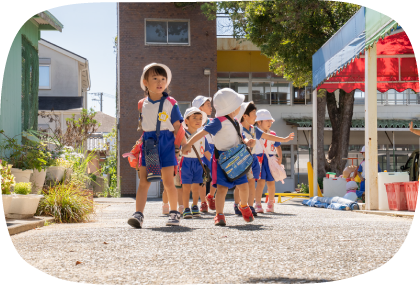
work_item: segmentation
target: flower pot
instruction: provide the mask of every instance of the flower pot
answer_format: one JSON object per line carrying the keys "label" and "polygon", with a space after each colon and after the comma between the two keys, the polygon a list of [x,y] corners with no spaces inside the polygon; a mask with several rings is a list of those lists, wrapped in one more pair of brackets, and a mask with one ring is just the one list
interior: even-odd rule
{"label": "flower pot", "polygon": [[31,175],[33,172],[33,170],[32,169],[22,170],[17,168],[13,168],[12,167],[11,172],[15,177],[15,182],[18,183],[22,182],[26,183],[30,182]]}
{"label": "flower pot", "polygon": [[64,167],[58,166],[49,166],[47,170],[47,177],[55,181],[61,181],[64,175],[65,169]]}
{"label": "flower pot", "polygon": [[2,199],[4,212],[5,216],[9,213],[10,205],[12,201],[12,195],[8,194],[10,195],[2,195]]}
{"label": "flower pot", "polygon": [[44,196],[42,195],[38,195],[32,194],[26,195],[12,194],[12,200],[8,211],[8,215],[6,215],[10,218],[28,218],[33,217],[37,209],[40,199]]}
{"label": "flower pot", "polygon": [[70,180],[71,178],[72,172],[73,174],[73,169],[71,168],[66,168],[65,170],[66,180]]}
{"label": "flower pot", "polygon": [[46,176],[47,171],[44,169],[43,168],[40,172],[36,169],[34,169],[34,171],[30,180],[31,183],[32,181],[32,194],[37,194],[42,188],[44,184]]}

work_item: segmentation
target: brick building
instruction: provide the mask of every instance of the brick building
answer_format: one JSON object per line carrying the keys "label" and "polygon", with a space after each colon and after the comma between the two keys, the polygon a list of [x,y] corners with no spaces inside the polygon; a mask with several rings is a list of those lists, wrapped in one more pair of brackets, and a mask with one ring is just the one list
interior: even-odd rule
{"label": "brick building", "polygon": [[[139,83],[144,66],[152,62],[164,63],[171,69],[173,76],[170,86],[170,94],[178,101],[182,115],[195,96],[214,94],[217,89],[217,49],[216,22],[208,20],[202,13],[199,6],[183,10],[175,7],[173,3],[118,3],[118,37],[119,59],[118,67],[119,79],[119,149],[120,153],[128,152],[141,134],[136,132],[138,115],[137,102],[145,95]],[[125,159],[120,159],[121,196],[135,196],[136,190],[136,174]],[[205,69],[210,70],[210,76],[204,74]]]}

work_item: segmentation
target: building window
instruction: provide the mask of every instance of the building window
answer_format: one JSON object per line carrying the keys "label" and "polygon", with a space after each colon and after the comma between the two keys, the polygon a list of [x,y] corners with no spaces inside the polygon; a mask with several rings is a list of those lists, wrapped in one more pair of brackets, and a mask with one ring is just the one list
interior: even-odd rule
{"label": "building window", "polygon": [[178,100],[177,104],[178,102],[178,106],[181,113],[183,117],[183,114],[184,116],[186,110],[191,107],[191,103],[189,102],[179,102]]}
{"label": "building window", "polygon": [[51,89],[51,71],[50,73],[51,66],[49,65],[40,65],[39,68],[39,89]]}
{"label": "building window", "polygon": [[[377,91],[377,103],[380,105],[405,105],[420,104],[420,93],[417,93],[410,89],[404,90],[403,92],[399,92],[393,89],[391,89],[383,93]],[[357,89],[354,94],[355,100],[354,104],[364,104],[365,94],[363,91]]]}
{"label": "building window", "polygon": [[145,19],[145,41],[146,45],[190,45],[190,35],[189,20],[177,20],[155,19]]}

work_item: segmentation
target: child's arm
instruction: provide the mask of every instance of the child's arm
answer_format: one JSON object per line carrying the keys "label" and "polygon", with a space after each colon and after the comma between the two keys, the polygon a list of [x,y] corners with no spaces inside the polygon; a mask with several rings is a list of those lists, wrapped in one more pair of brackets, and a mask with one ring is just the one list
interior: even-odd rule
{"label": "child's arm", "polygon": [[281,146],[279,146],[275,148],[278,156],[278,164],[281,165],[282,163],[282,151]]}
{"label": "child's arm", "polygon": [[410,132],[411,132],[419,136],[420,136],[420,130],[414,129],[413,126],[413,122],[410,122],[409,127]]}
{"label": "child's arm", "polygon": [[245,145],[252,148],[253,147],[255,146],[256,142],[256,140],[254,139],[246,139],[245,137],[244,141]]}
{"label": "child's arm", "polygon": [[294,139],[294,133],[289,134],[289,136],[285,138],[275,136],[270,134],[264,133],[262,133],[261,138],[272,141],[277,142],[286,142],[290,141]]}
{"label": "child's arm", "polygon": [[[180,121],[176,121],[173,125],[174,128],[174,132],[175,138],[177,134],[181,126],[181,125]],[[181,142],[181,146],[184,146],[186,143],[187,142],[185,137],[184,137]]]}
{"label": "child's arm", "polygon": [[204,156],[208,159],[206,160],[211,161],[211,153],[209,151],[205,151]]}
{"label": "child's arm", "polygon": [[208,132],[203,129],[204,130],[202,130],[198,132],[190,138],[186,144],[184,145],[182,150],[184,154],[187,154],[192,151],[191,150],[193,144],[198,141],[206,135],[209,134]]}

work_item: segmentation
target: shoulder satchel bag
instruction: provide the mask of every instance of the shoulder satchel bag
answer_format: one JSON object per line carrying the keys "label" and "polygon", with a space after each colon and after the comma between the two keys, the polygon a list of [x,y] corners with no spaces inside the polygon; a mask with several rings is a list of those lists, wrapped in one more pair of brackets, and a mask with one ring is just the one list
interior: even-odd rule
{"label": "shoulder satchel bag", "polygon": [[161,172],[159,156],[159,151],[158,153],[159,145],[160,128],[161,122],[159,119],[159,115],[163,109],[163,105],[167,97],[163,97],[161,99],[157,116],[156,133],[156,140],[152,138],[148,138],[148,139],[144,141],[144,150],[146,166],[147,174],[147,181],[152,182],[161,180]]}
{"label": "shoulder satchel bag", "polygon": [[[203,164],[199,154],[197,150],[193,144],[192,147],[192,148],[194,151],[198,160],[199,160],[200,164],[203,169],[203,184],[207,183],[212,181],[210,173],[210,168],[209,170],[208,166]],[[185,133],[186,138],[188,139],[188,135]]]}
{"label": "shoulder satchel bag", "polygon": [[219,156],[219,153],[215,146],[215,158],[217,159],[218,163],[226,177],[229,182],[233,182],[246,174],[252,166],[253,160],[251,153],[247,147],[243,142],[243,139],[240,133],[239,125],[228,116],[224,116],[234,125],[236,131],[239,138],[240,144],[224,152]]}

